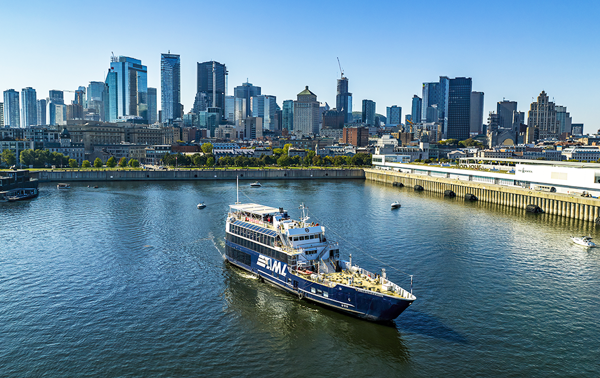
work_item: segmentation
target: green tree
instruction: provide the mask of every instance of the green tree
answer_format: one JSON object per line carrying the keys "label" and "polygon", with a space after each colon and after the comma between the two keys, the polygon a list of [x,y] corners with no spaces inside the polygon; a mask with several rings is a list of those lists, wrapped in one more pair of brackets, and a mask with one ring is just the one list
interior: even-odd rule
{"label": "green tree", "polygon": [[84,160],[82,163],[82,168],[91,168],[91,165],[89,161],[88,160]]}
{"label": "green tree", "polygon": [[199,167],[203,166],[206,164],[206,160],[207,160],[206,156],[198,154],[194,154],[192,158],[192,162],[194,166]]}
{"label": "green tree", "polygon": [[36,156],[33,150],[29,149],[20,152],[20,160],[22,164],[26,166],[33,166],[36,160]]}
{"label": "green tree", "polygon": [[134,168],[138,168],[140,165],[139,161],[135,159],[130,159],[128,163],[130,167]]}
{"label": "green tree", "polygon": [[94,168],[101,168],[103,167],[103,163],[101,159],[99,157],[94,160]]}
{"label": "green tree", "polygon": [[14,154],[11,150],[7,149],[6,149],[2,151],[1,160],[3,162],[7,165],[9,166],[13,166],[16,162],[16,158]]}
{"label": "green tree", "polygon": [[283,148],[282,152],[284,155],[288,155],[289,151],[289,150],[292,146],[292,144],[285,144]]}
{"label": "green tree", "polygon": [[206,154],[212,154],[213,149],[213,145],[210,143],[203,143],[201,147],[202,151]]}
{"label": "green tree", "polygon": [[302,158],[298,155],[296,155],[291,158],[292,162],[293,165],[297,166],[302,164]]}
{"label": "green tree", "polygon": [[321,166],[323,163],[322,158],[319,156],[314,156],[312,160],[312,165],[317,166]]}
{"label": "green tree", "polygon": [[287,167],[291,165],[292,161],[292,159],[288,156],[284,154],[282,155],[281,155],[277,161],[277,164],[282,167]]}
{"label": "green tree", "polygon": [[345,165],[346,162],[343,156],[336,156],[333,160],[334,165],[337,166]]}
{"label": "green tree", "polygon": [[117,164],[116,159],[113,157],[111,157],[107,160],[106,165],[106,166],[110,168],[114,168]]}
{"label": "green tree", "polygon": [[124,157],[122,157],[119,161],[118,166],[122,168],[125,168],[127,165],[127,159]]}
{"label": "green tree", "polygon": [[273,150],[273,154],[279,156],[283,154],[283,149],[279,148],[276,148]]}
{"label": "green tree", "polygon": [[78,168],[79,165],[78,164],[77,160],[73,159],[69,159],[68,164],[69,162],[69,167],[72,168]]}
{"label": "green tree", "polygon": [[215,160],[213,156],[209,156],[211,157],[208,157],[206,164],[207,166],[211,167],[215,165]]}

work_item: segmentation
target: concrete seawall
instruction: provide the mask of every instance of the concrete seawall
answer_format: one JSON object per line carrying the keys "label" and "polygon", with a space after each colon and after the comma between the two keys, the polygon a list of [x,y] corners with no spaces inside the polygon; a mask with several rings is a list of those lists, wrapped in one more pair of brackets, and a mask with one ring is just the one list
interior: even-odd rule
{"label": "concrete seawall", "polygon": [[78,171],[60,170],[32,172],[32,177],[37,178],[41,182],[67,182],[90,181],[157,181],[180,180],[234,180],[239,176],[240,180],[263,180],[304,179],[365,179],[364,169],[265,169],[261,170],[253,169],[229,169],[225,170],[215,169],[205,169],[189,170],[102,170]]}
{"label": "concrete seawall", "polygon": [[400,183],[407,187],[403,190],[413,190],[415,185],[420,185],[427,191],[443,193],[447,190],[451,190],[459,197],[464,198],[465,194],[473,194],[481,201],[524,209],[530,204],[540,206],[546,213],[586,221],[595,221],[600,215],[600,199],[590,198],[564,194],[535,191],[511,186],[507,186],[445,178],[441,178],[393,171],[386,171],[375,169],[365,169],[365,179],[389,184]]}

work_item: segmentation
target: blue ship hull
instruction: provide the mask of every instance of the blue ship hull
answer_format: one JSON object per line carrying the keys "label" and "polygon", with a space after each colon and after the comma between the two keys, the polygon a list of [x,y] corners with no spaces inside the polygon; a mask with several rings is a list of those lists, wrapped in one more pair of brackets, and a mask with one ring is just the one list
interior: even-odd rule
{"label": "blue ship hull", "polygon": [[[268,258],[253,250],[227,240],[226,245],[232,253],[227,253],[226,257],[229,262],[243,269],[253,273],[272,284],[288,292],[298,295],[302,299],[306,299],[311,301],[354,316],[372,321],[383,322],[390,321],[398,317],[413,301],[337,283],[332,287],[326,284],[315,282],[304,278],[300,275],[291,274],[286,265],[273,259]],[[243,260],[234,258],[237,255],[244,256]]]}

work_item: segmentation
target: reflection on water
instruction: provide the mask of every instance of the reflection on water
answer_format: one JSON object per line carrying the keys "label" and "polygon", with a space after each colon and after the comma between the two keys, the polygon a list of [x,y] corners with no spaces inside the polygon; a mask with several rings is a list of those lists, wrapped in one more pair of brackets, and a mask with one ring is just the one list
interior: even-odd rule
{"label": "reflection on water", "polygon": [[[544,214],[533,215],[516,208],[445,198],[441,195],[357,180],[325,181],[266,181],[259,190],[240,185],[240,200],[286,208],[294,218],[299,216],[298,204],[307,203],[311,219],[325,225],[327,236],[339,242],[343,258],[352,252],[354,261],[374,273],[385,267],[390,279],[408,289],[411,281],[403,272],[414,275],[414,292],[418,299],[390,326],[367,322],[309,303],[259,281],[223,262],[224,226],[228,205],[235,202],[235,182],[98,182],[99,189],[87,188],[87,184],[74,184],[70,191],[59,191],[52,185],[40,185],[40,197],[31,201],[0,205],[0,376],[75,376],[83,374],[101,376],[258,376],[262,377],[367,376],[597,376],[599,322],[600,248],[588,249],[572,244],[569,235],[599,235],[596,224]],[[388,205],[398,199],[403,208],[391,212]],[[200,201],[208,205],[203,211],[195,207]]]}

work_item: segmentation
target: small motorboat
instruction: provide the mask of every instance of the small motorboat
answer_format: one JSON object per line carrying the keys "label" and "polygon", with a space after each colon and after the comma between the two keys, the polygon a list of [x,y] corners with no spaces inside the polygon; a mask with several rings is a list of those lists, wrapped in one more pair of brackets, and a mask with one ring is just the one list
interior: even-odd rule
{"label": "small motorboat", "polygon": [[249,185],[252,187],[261,187],[262,185],[257,181],[251,184]]}
{"label": "small motorboat", "polygon": [[57,189],[71,189],[70,184],[66,183],[60,183],[57,185]]}
{"label": "small motorboat", "polygon": [[393,202],[391,205],[391,209],[397,209],[401,207],[401,204],[397,201]]}
{"label": "small motorboat", "polygon": [[591,236],[587,236],[577,237],[571,236],[571,240],[576,244],[587,247],[594,247],[596,246],[594,242],[590,241],[592,240],[592,237]]}
{"label": "small motorboat", "polygon": [[206,206],[207,205],[203,202],[202,202],[198,204],[197,207],[199,209],[204,209]]}

